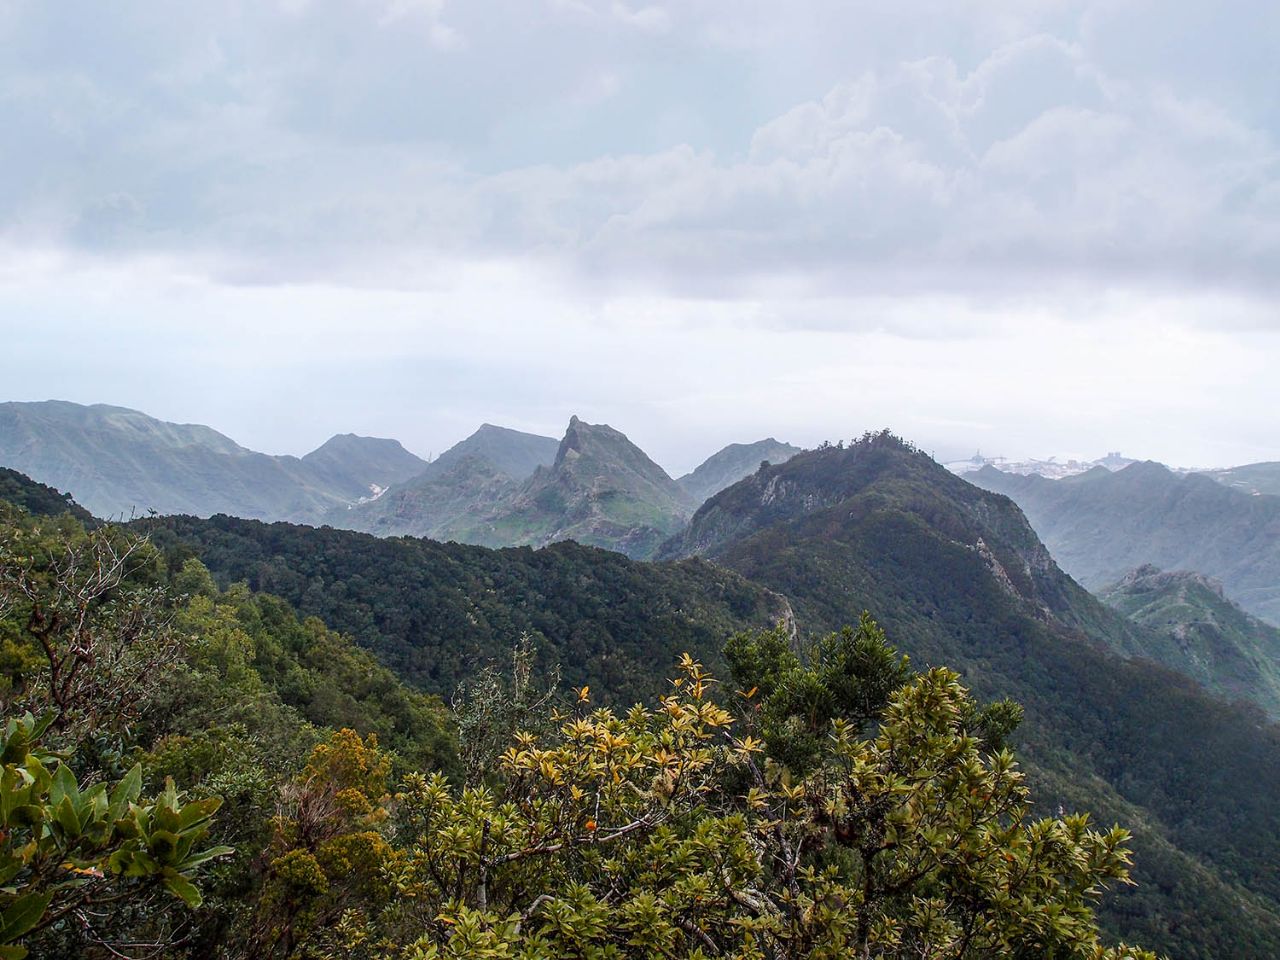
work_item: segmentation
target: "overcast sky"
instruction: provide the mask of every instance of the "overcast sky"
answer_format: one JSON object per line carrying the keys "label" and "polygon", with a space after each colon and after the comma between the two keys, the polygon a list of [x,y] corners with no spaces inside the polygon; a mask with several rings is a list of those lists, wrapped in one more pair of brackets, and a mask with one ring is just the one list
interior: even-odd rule
{"label": "overcast sky", "polygon": [[397,437],[418,454],[438,453],[484,420],[559,436],[570,414],[616,425],[675,473],[724,444],[772,436],[807,445],[887,425],[945,458],[970,454],[1097,456],[1111,449],[1189,467],[1280,458],[1280,5],[1272,0],[876,0],[694,0],[651,4],[605,0],[225,0],[210,4],[0,0],[0,399],[114,402],[170,420],[208,423],[251,448],[301,454],[337,431]]}

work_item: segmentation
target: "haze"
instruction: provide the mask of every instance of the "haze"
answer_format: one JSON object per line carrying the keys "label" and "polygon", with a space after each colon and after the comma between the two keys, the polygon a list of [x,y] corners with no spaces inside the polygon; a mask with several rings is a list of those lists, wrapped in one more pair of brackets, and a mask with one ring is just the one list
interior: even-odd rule
{"label": "haze", "polygon": [[396,437],[422,455],[443,450],[484,420],[558,436],[570,414],[616,425],[677,474],[725,442],[771,436],[806,445],[887,425],[944,458],[982,450],[1012,456],[1099,456],[1108,449],[1192,467],[1278,459],[1280,276],[1280,7],[1268,2],[803,3],[375,0],[260,2],[177,8],[151,3],[19,3],[0,4],[0,309],[7,400],[58,398],[131,406],[168,420],[208,423],[256,450],[300,454],[338,431]]}

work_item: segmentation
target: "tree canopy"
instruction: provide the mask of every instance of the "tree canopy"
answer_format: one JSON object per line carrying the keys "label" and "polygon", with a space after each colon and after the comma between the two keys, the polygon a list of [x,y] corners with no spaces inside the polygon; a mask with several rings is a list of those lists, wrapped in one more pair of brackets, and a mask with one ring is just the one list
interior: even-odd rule
{"label": "tree canopy", "polygon": [[666,692],[624,710],[598,704],[589,684],[560,691],[525,641],[512,638],[513,670],[485,669],[459,688],[451,706],[409,689],[350,640],[241,584],[220,589],[199,561],[169,557],[133,532],[106,525],[88,531],[67,515],[40,518],[0,503],[0,827],[0,957],[190,957],[375,960],[458,958],[904,958],[1031,957],[1150,960],[1148,952],[1103,942],[1093,910],[1108,888],[1129,882],[1128,834],[1073,813],[1039,819],[1007,741],[1020,716],[1015,704],[978,704],[949,669],[915,672],[871,619],[803,645],[784,628],[739,632],[724,645],[729,678],[718,678],[688,652],[677,659]]}

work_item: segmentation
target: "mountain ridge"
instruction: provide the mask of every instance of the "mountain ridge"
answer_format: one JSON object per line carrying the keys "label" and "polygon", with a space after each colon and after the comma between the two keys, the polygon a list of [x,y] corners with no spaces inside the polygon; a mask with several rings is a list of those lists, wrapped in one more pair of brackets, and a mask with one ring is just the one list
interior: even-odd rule
{"label": "mountain ridge", "polygon": [[697,504],[701,504],[717,493],[756,471],[762,462],[783,463],[803,449],[770,437],[751,443],[732,443],[713,454],[692,471],[676,480],[690,495]]}
{"label": "mountain ridge", "polygon": [[208,426],[169,423],[137,411],[103,404],[88,406],[62,401],[0,404],[0,463],[59,489],[70,491],[81,505],[97,517],[125,517],[150,511],[208,516],[217,513],[313,521],[331,508],[372,492],[361,485],[390,483],[420,462],[396,442],[355,437],[362,457],[377,449],[376,466],[384,480],[368,475],[362,462],[343,462],[328,442],[307,458],[266,455],[243,447]]}
{"label": "mountain ridge", "polygon": [[1118,581],[1098,591],[1100,599],[1135,622],[1167,636],[1170,642],[1161,662],[1199,680],[1209,689],[1228,699],[1248,699],[1258,704],[1274,719],[1280,719],[1280,630],[1247,613],[1229,598],[1221,581],[1194,571],[1165,571],[1149,564],[1133,570]]}
{"label": "mountain ridge", "polygon": [[684,523],[695,507],[687,493],[659,466],[621,432],[605,424],[591,424],[573,415],[551,466],[540,466],[515,492],[473,521],[465,521],[452,531],[463,541],[494,547],[512,545],[542,546],[564,539],[615,550],[635,558],[647,558]]}
{"label": "mountain ridge", "polygon": [[1153,461],[1140,461],[1114,473],[1081,475],[1060,480],[1010,475],[987,467],[968,476],[975,484],[1015,499],[1063,569],[1089,588],[1098,589],[1116,581],[1130,570],[1149,563],[1164,569],[1192,569],[1222,580],[1229,595],[1250,613],[1275,625],[1280,623],[1280,497],[1243,493],[1202,474],[1180,475]]}
{"label": "mountain ridge", "polygon": [[1193,679],[1154,662],[1148,654],[1165,640],[1104,606],[1059,569],[1014,502],[949,474],[926,455],[884,432],[844,448],[827,446],[758,472],[704,503],[685,532],[665,544],[662,556],[702,555],[788,597],[801,624],[812,630],[835,629],[869,609],[898,646],[919,665],[948,664],[983,698],[1011,696],[1024,706],[1026,719],[1017,736],[1019,753],[1045,802],[1084,807],[1134,828],[1138,887],[1119,896],[1102,911],[1113,933],[1177,955],[1221,956],[1221,943],[1237,942],[1245,914],[1252,945],[1242,956],[1270,956],[1280,949],[1280,817],[1271,798],[1280,787],[1280,729],[1266,722],[1257,708],[1230,705],[1213,697]]}

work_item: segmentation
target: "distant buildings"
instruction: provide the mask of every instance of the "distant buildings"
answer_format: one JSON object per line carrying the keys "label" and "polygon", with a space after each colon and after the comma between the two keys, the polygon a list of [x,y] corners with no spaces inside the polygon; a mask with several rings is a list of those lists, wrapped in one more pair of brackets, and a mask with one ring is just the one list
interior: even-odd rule
{"label": "distant buildings", "polygon": [[1100,466],[1111,471],[1118,470],[1136,461],[1125,457],[1118,451],[1108,452],[1104,458],[1088,461],[1070,459],[1061,461],[1054,457],[1043,459],[1012,460],[1001,456],[985,456],[978,450],[972,457],[943,464],[951,471],[961,475],[979,470],[984,466],[992,466],[1006,473],[1025,475],[1036,474],[1052,479],[1058,479],[1083,473]]}

